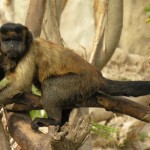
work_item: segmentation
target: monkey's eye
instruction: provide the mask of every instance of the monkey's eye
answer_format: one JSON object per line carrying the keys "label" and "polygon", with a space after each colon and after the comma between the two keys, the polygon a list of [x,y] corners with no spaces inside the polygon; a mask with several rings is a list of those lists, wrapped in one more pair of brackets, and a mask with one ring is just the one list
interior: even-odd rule
{"label": "monkey's eye", "polygon": [[4,39],[1,41],[10,41],[12,39]]}
{"label": "monkey's eye", "polygon": [[20,38],[10,38],[12,39],[9,38],[7,39],[6,39],[1,40],[5,42],[14,41],[22,41],[22,39]]}
{"label": "monkey's eye", "polygon": [[22,41],[22,38],[18,37],[14,37],[13,40],[18,41]]}

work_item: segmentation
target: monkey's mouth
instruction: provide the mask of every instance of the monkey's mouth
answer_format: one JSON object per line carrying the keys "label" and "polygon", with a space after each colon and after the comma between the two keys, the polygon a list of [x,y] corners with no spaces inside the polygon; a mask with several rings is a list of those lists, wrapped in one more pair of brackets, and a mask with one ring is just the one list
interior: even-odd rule
{"label": "monkey's mouth", "polygon": [[9,51],[6,55],[7,57],[11,59],[15,59],[18,58],[18,53],[17,53],[13,51]]}

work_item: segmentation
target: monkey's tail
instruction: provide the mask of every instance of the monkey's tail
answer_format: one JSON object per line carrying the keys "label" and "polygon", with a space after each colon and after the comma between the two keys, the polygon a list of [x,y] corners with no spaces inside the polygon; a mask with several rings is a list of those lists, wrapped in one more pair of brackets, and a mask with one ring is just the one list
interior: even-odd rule
{"label": "monkey's tail", "polygon": [[150,93],[150,81],[116,81],[110,80],[105,78],[105,85],[102,90],[104,93],[114,96],[132,96],[136,97],[138,96],[149,95]]}

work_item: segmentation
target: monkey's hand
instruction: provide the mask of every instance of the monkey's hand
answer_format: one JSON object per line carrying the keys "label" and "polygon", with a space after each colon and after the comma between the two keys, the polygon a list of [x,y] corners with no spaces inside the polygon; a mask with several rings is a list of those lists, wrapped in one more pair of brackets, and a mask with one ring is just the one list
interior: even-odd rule
{"label": "monkey's hand", "polygon": [[3,105],[9,104],[13,102],[14,99],[12,98],[20,94],[22,94],[23,90],[20,89],[22,88],[17,87],[16,84],[10,84],[12,85],[8,85],[0,90],[0,104]]}

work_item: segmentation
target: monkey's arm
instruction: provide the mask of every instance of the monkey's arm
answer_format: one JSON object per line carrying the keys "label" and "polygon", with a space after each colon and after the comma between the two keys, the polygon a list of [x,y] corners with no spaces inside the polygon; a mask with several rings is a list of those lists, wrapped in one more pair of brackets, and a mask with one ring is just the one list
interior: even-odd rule
{"label": "monkey's arm", "polygon": [[22,90],[14,84],[11,85],[9,85],[5,87],[1,90],[0,91],[0,105],[5,105],[13,102],[12,98],[17,95],[22,93],[24,91]]}
{"label": "monkey's arm", "polygon": [[34,76],[35,69],[34,58],[32,54],[32,53],[29,52],[19,63],[15,69],[15,71],[11,73],[9,73],[6,77],[8,80],[8,85],[1,90],[0,91],[0,104],[4,105],[12,102],[11,98],[12,99],[15,96],[29,90],[29,89],[32,85],[32,81]]}

